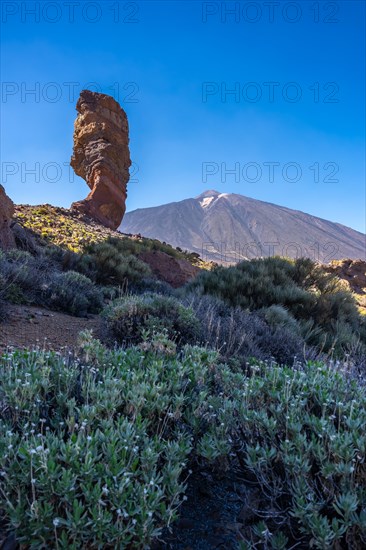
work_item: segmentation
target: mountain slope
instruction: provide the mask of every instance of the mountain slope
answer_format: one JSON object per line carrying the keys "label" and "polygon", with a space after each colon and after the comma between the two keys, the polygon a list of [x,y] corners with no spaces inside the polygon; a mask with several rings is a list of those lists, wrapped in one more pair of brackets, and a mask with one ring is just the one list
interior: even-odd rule
{"label": "mountain slope", "polygon": [[120,231],[134,234],[139,233],[147,237],[158,239],[202,255],[203,259],[210,259],[223,263],[230,263],[246,258],[275,255],[294,257],[307,256],[324,263],[341,258],[365,259],[366,244],[365,235],[338,223],[332,222],[295,210],[235,194],[220,193],[210,189],[197,197],[156,207],[136,210],[125,214]]}

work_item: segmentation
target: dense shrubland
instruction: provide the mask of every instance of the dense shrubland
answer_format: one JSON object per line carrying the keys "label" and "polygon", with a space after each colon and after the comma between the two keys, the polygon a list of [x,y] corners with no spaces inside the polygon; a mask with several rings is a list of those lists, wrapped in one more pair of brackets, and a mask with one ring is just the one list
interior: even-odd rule
{"label": "dense shrubland", "polygon": [[[101,312],[104,308],[108,336],[120,344],[139,340],[144,329],[166,327],[171,338],[174,330],[178,339],[181,329],[175,327],[170,315],[180,316],[187,308],[193,311],[195,318],[187,316],[186,324],[193,323],[191,332],[185,341],[192,343],[206,344],[219,350],[224,360],[235,359],[244,364],[250,356],[262,359],[273,358],[280,363],[292,364],[294,358],[313,358],[317,354],[329,354],[341,358],[348,353],[361,368],[366,367],[366,322],[359,312],[351,293],[345,290],[335,276],[325,272],[310,260],[302,259],[294,261],[278,258],[272,258],[243,262],[230,268],[218,267],[210,271],[203,271],[193,282],[177,292],[152,276],[149,266],[135,256],[137,244],[131,239],[108,238],[105,242],[90,243],[82,254],[54,246],[36,247],[33,251],[15,250],[0,254],[0,318],[5,316],[5,302],[34,304],[80,316]],[[162,295],[155,297],[155,305],[151,306],[152,294]],[[155,313],[150,310],[152,306],[158,309]]]}
{"label": "dense shrubland", "polygon": [[123,252],[125,256],[129,255],[136,256],[143,252],[158,250],[176,258],[185,259],[201,267],[206,265],[197,253],[188,252],[155,239],[144,238],[138,235],[129,237],[123,236],[118,232],[111,230],[89,220],[85,220],[73,211],[45,204],[40,206],[20,205],[16,206],[15,220],[19,223],[14,226],[14,230],[19,246],[27,245],[34,249],[34,240],[41,246],[55,246],[65,250],[81,254],[98,244],[108,242],[119,243],[119,250]]}
{"label": "dense shrubland", "polygon": [[79,254],[51,246],[43,248],[37,248],[35,254],[22,250],[12,250],[8,252],[0,252],[0,299],[17,304],[35,304],[79,316],[100,312],[104,304],[103,296],[118,295],[118,289],[137,288],[142,289],[151,285],[151,275],[149,267],[143,262],[133,255],[122,255],[118,247],[109,243],[98,243],[86,254]]}
{"label": "dense shrubland", "polygon": [[314,357],[318,354],[314,349],[306,345],[304,339],[297,330],[293,330],[285,323],[276,323],[270,322],[261,314],[244,310],[239,307],[232,307],[217,297],[206,295],[201,296],[190,292],[183,300],[184,304],[190,307],[195,313],[201,324],[201,343],[213,349],[218,350],[223,360],[237,362],[244,367],[249,358],[266,359],[273,359],[280,363],[292,365],[295,359],[301,360]]}
{"label": "dense shrubland", "polygon": [[47,352],[17,352],[3,355],[0,361],[1,422],[0,427],[0,523],[26,547],[37,548],[43,545],[59,548],[141,548],[158,536],[164,526],[171,524],[182,501],[190,470],[204,464],[223,472],[234,467],[261,491],[262,498],[250,539],[242,539],[242,548],[288,548],[299,543],[304,547],[327,548],[363,548],[366,543],[366,489],[365,454],[366,394],[365,387],[350,379],[337,367],[316,362],[286,368],[269,362],[251,361],[245,372],[220,363],[217,353],[204,348],[185,346],[178,353],[173,344],[168,348],[166,335],[155,333],[152,339],[146,339],[137,347],[109,350],[85,333],[82,338],[83,353],[78,360]]}
{"label": "dense shrubland", "polygon": [[239,307],[244,310],[258,312],[270,325],[287,327],[293,334],[300,334],[308,344],[328,352],[332,350],[340,355],[366,343],[366,327],[365,320],[360,314],[352,294],[344,289],[337,278],[328,273],[309,259],[290,260],[282,258],[268,258],[242,262],[232,267],[226,268],[219,266],[209,272],[204,272],[189,285],[192,289],[202,295],[211,295],[219,298],[232,307]]}
{"label": "dense shrubland", "polygon": [[[182,253],[155,241],[112,238],[103,241],[87,239],[83,251],[25,240],[21,249],[0,253],[0,323],[6,318],[6,303],[34,304],[76,315],[100,313],[103,320],[103,344],[87,333],[82,335],[80,353],[70,356],[36,350],[7,352],[0,359],[0,532],[14,533],[22,548],[144,548],[175,521],[192,470],[209,467],[223,475],[234,470],[260,493],[254,524],[241,536],[241,549],[252,548],[353,548],[360,550],[366,546],[366,391],[364,381],[366,365],[366,327],[351,294],[336,279],[309,260],[263,259],[201,273],[194,281],[177,291],[153,277],[148,266],[136,256],[140,251],[157,248],[178,256]],[[46,233],[56,239],[51,221]],[[74,225],[70,231],[76,240]]]}

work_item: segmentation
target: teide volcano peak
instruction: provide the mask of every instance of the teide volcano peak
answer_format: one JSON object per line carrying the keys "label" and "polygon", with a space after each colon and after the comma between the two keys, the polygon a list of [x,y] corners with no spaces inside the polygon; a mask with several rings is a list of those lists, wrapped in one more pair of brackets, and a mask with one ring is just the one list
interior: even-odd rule
{"label": "teide volcano peak", "polygon": [[139,233],[144,236],[166,241],[175,246],[199,253],[203,258],[221,263],[233,263],[245,258],[262,257],[276,255],[291,257],[305,256],[324,263],[340,258],[365,259],[366,253],[366,235],[338,223],[325,220],[310,214],[232,193],[221,193],[215,190],[207,190],[196,197],[155,207],[140,209],[126,213],[120,230],[126,233]]}

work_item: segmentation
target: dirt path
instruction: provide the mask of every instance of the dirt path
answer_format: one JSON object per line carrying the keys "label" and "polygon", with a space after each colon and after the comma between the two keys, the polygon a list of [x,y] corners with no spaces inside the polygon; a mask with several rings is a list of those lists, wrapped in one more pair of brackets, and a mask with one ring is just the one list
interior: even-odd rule
{"label": "dirt path", "polygon": [[77,345],[77,338],[80,331],[90,328],[97,337],[100,330],[100,318],[95,315],[88,318],[81,318],[75,317],[62,313],[51,311],[35,306],[21,306],[9,305],[7,312],[7,319],[0,323],[0,351],[7,347],[30,348],[37,346],[42,348],[58,350],[67,349],[75,349]]}

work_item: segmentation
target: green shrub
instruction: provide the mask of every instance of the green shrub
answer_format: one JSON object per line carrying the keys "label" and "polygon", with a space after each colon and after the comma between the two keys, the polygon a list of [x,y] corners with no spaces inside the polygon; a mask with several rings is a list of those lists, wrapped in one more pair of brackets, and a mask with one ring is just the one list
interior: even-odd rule
{"label": "green shrub", "polygon": [[87,276],[96,283],[102,285],[108,285],[123,286],[129,283],[136,284],[142,281],[145,277],[149,277],[151,273],[149,266],[140,260],[131,252],[129,247],[124,244],[125,239],[110,238],[105,241],[88,245],[85,249],[84,253],[79,253],[69,250],[65,250],[55,246],[46,246],[43,252],[49,261],[56,264],[58,270],[67,271],[77,271]]}
{"label": "green shrub", "polygon": [[143,278],[151,275],[151,271],[148,265],[126,250],[126,247],[123,239],[114,238],[106,241],[89,246],[85,255],[81,256],[77,269],[89,276],[99,284],[117,286],[126,284],[126,281],[133,283],[139,283]]}
{"label": "green shrub", "polygon": [[[335,348],[338,353],[342,353],[348,341],[336,329],[336,323],[342,323],[342,327],[348,326],[358,336],[366,342],[362,327],[362,321],[352,294],[344,290],[333,275],[325,273],[322,269],[309,259],[288,260],[281,258],[267,258],[241,262],[234,266],[227,268],[220,266],[211,271],[202,272],[194,281],[189,284],[189,289],[195,289],[202,294],[214,295],[233,307],[239,307],[252,311],[270,309],[265,315],[274,322],[275,316],[273,308],[279,306],[288,311],[287,327],[310,335],[309,326],[313,326],[309,343],[316,345],[326,351]],[[280,319],[278,309],[277,316],[280,324],[284,321]],[[295,321],[290,322],[289,314]]]}
{"label": "green shrub", "polygon": [[84,316],[88,313],[96,313],[101,310],[103,303],[103,294],[101,289],[97,288],[89,278],[77,272],[69,271],[65,273],[59,273],[54,276],[49,283],[47,288],[48,304],[51,309],[58,309],[77,316]]}
{"label": "green shrub", "polygon": [[15,303],[31,303],[36,301],[40,289],[47,279],[49,272],[49,268],[48,263],[41,258],[34,257],[28,252],[14,249],[0,255],[0,271],[1,275],[0,284],[0,290],[6,300]]}
{"label": "green shrub", "polygon": [[128,295],[115,300],[105,309],[103,313],[108,333],[120,344],[135,344],[142,341],[144,330],[159,331],[166,330],[169,337],[176,340],[181,344],[197,341],[201,331],[199,322],[191,308],[183,306],[176,298],[152,293],[147,293],[140,295]]}
{"label": "green shrub", "polygon": [[0,395],[7,412],[0,425],[0,502],[8,532],[15,531],[17,539],[23,547],[34,548],[48,546],[61,549],[97,548],[142,548],[160,532],[160,527],[174,520],[184,487],[179,479],[191,447],[185,432],[175,430],[174,415],[180,415],[183,404],[181,398],[187,375],[192,370],[189,359],[180,364],[174,357],[162,370],[161,362],[152,355],[141,363],[141,350],[134,350],[109,354],[100,349],[101,363],[85,366],[65,360],[54,354],[21,352],[0,361]]}
{"label": "green shrub", "polygon": [[244,452],[239,451],[249,472],[253,473],[265,493],[271,508],[257,535],[263,544],[265,533],[270,539],[278,530],[278,525],[282,525],[282,535],[286,540],[284,549],[290,542],[301,541],[304,547],[327,548],[363,548],[366,543],[366,480],[364,462],[366,439],[364,427],[366,420],[366,392],[364,386],[358,387],[357,382],[348,380],[341,372],[317,362],[298,370],[282,369],[275,366],[253,364],[254,378],[250,379],[248,386],[250,397],[243,405],[242,416],[243,438],[248,442]]}
{"label": "green shrub", "polygon": [[296,320],[287,309],[280,305],[273,305],[260,311],[266,321],[270,326],[274,328],[279,327],[285,327],[289,329],[295,333],[299,333],[300,329],[299,325]]}
{"label": "green shrub", "polygon": [[197,260],[197,254],[191,254],[174,248],[170,245],[157,239],[139,238],[121,238],[109,237],[106,242],[112,245],[125,255],[132,255],[136,256],[142,253],[142,252],[158,250],[176,258],[182,258],[184,255],[187,259],[191,257]]}
{"label": "green shrub", "polygon": [[[144,343],[138,348],[109,351],[84,333],[83,340],[84,357],[82,361],[66,359],[54,353],[18,352],[0,357],[0,389],[2,418],[0,424],[0,502],[6,531],[13,532],[23,547],[82,548],[144,548],[174,519],[182,497],[188,464],[196,462],[225,470],[241,463],[240,477],[256,482],[262,490],[258,510],[267,520],[251,529],[253,540],[261,544],[263,537],[283,544],[279,547],[364,548],[366,540],[366,480],[364,459],[366,451],[366,389],[333,367],[315,363],[293,369],[253,361],[247,376],[218,363],[217,353],[187,345],[177,356],[164,337],[155,335],[149,352]],[[159,337],[163,346],[156,350]]]}

